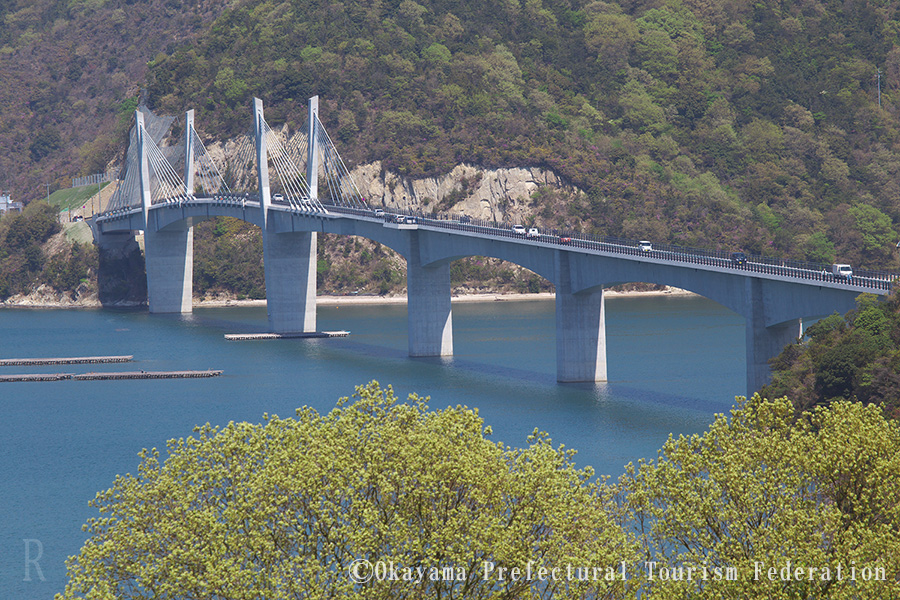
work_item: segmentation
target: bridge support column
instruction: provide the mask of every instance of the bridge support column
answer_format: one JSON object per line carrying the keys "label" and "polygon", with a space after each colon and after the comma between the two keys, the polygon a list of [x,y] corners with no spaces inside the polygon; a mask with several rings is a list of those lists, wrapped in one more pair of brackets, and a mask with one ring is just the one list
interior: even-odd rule
{"label": "bridge support column", "polygon": [[605,337],[605,301],[602,289],[574,294],[562,292],[557,288],[556,294],[557,382],[594,382],[607,380],[607,371]]}
{"label": "bridge support column", "polygon": [[189,222],[181,222],[180,225],[173,225],[157,232],[150,227],[144,230],[144,249],[147,280],[149,313],[188,313],[192,311],[193,238],[193,231]]}
{"label": "bridge support column", "polygon": [[771,371],[768,361],[782,352],[785,346],[795,342],[802,334],[802,318],[793,319],[767,327],[765,315],[766,301],[763,291],[763,282],[757,278],[746,278],[747,296],[750,305],[745,313],[746,323],[745,331],[746,343],[747,397],[749,397],[771,381]]}
{"label": "bridge support column", "polygon": [[797,319],[769,327],[759,326],[748,319],[746,329],[747,392],[748,398],[771,381],[772,374],[768,361],[782,352],[785,346],[796,342],[802,334],[802,319]]}
{"label": "bridge support column", "polygon": [[270,330],[274,333],[316,332],[316,296],[317,234],[313,232],[289,232],[287,233],[268,233],[264,235],[264,266],[266,286],[267,310]]}
{"label": "bridge support column", "polygon": [[556,307],[557,382],[594,382],[607,380],[607,368],[605,338],[605,300],[602,288],[575,293],[572,292],[569,252],[560,251],[559,255],[558,282],[556,282]]}
{"label": "bridge support column", "polygon": [[449,263],[433,267],[421,267],[418,249],[418,236],[413,232],[412,237],[413,250],[407,262],[408,328],[409,357],[448,356],[453,354],[450,267]]}

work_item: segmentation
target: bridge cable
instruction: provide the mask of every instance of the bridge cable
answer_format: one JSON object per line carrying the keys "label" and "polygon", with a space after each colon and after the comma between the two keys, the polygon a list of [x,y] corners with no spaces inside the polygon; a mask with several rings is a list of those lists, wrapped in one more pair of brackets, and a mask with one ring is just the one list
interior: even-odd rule
{"label": "bridge cable", "polygon": [[[337,177],[339,184],[339,195],[346,204],[352,207],[358,207],[365,208],[367,205],[335,146],[320,120],[316,117],[316,124],[318,136],[321,141],[324,150],[323,154],[327,157],[334,177]],[[344,193],[345,187],[349,184],[350,189],[346,194]]]}
{"label": "bridge cable", "polygon": [[[209,195],[219,194],[224,186],[226,194],[230,194],[231,190],[221,174],[215,162],[205,146],[194,128],[191,128],[191,133],[194,150],[194,158],[196,158],[198,164],[196,168],[200,181],[201,188]],[[193,190],[189,190],[187,194],[192,194]]]}
{"label": "bridge cable", "polygon": [[151,205],[160,201],[168,203],[184,197],[184,183],[182,179],[163,155],[149,133],[145,131],[146,138],[149,142],[144,144],[147,148],[148,160],[155,176],[155,181],[151,176]]}

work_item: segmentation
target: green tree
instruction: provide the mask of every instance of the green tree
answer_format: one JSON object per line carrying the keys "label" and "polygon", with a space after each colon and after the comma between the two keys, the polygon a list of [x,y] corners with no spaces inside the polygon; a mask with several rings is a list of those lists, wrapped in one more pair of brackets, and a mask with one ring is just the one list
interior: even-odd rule
{"label": "green tree", "polygon": [[[644,588],[650,598],[837,599],[891,597],[900,571],[900,488],[896,477],[900,464],[900,427],[896,421],[887,421],[876,406],[845,402],[818,408],[797,421],[790,400],[766,400],[757,395],[747,402],[741,401],[728,418],[719,414],[706,434],[668,439],[657,461],[630,465],[621,482],[624,505],[641,535],[648,566],[643,570]],[[883,581],[850,580],[850,567],[882,569]],[[803,570],[800,577],[769,579],[769,568],[781,569],[788,563]],[[680,580],[665,580],[660,574],[667,568]],[[651,581],[649,563],[654,563],[655,578]],[[683,575],[693,568],[691,579]],[[844,578],[838,580],[839,565]]]}
{"label": "green tree", "polygon": [[806,330],[807,341],[787,346],[780,355],[771,361],[773,376],[772,382],[761,390],[761,394],[773,397],[785,395],[793,401],[798,412],[841,398],[877,403],[889,415],[900,416],[900,336],[900,297],[896,292],[887,298],[864,294],[857,298],[857,308],[843,316],[835,314],[820,320]]}
{"label": "green tree", "polygon": [[[292,420],[266,416],[264,424],[232,423],[221,429],[207,425],[197,429],[195,437],[170,441],[164,464],[157,450],[143,451],[137,475],[120,477],[91,503],[103,514],[87,523],[91,536],[78,556],[69,561],[69,583],[60,598],[362,598],[491,597],[592,598],[625,595],[625,581],[499,581],[497,569],[485,578],[485,564],[503,568],[519,566],[610,565],[635,558],[627,534],[611,519],[609,500],[588,469],[577,470],[570,461],[574,452],[553,447],[547,436],[535,433],[526,449],[509,448],[486,439],[490,433],[476,412],[461,406],[431,412],[420,397],[411,395],[407,404],[398,403],[391,389],[374,382],[357,388],[354,404],[344,397],[326,417],[303,407]],[[399,571],[450,567],[453,581],[433,581],[427,571],[424,580],[352,582],[348,571],[357,563],[359,575],[369,574],[362,560],[391,562]]]}
{"label": "green tree", "polygon": [[863,251],[874,255],[883,258],[890,254],[894,249],[895,235],[893,231],[891,219],[876,207],[866,204],[856,204],[847,211],[854,218],[858,231],[862,234]]}

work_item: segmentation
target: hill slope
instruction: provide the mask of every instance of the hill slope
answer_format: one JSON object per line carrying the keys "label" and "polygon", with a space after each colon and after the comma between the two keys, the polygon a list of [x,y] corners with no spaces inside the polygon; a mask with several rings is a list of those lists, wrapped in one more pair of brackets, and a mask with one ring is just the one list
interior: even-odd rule
{"label": "hill slope", "polygon": [[251,96],[265,98],[269,123],[302,124],[306,97],[320,94],[322,119],[351,166],[381,160],[383,168],[410,177],[443,174],[462,162],[485,166],[537,166],[551,169],[585,193],[566,200],[566,211],[544,210],[539,196],[533,204],[540,224],[568,222],[602,233],[710,248],[731,248],[822,261],[837,259],[862,267],[897,268],[896,226],[900,218],[900,161],[897,156],[900,73],[900,21],[892,4],[865,0],[724,2],[689,0],[587,2],[583,0],[399,1],[330,0],[165,2],[27,3],[6,1],[0,63],[21,85],[0,95],[0,144],[18,150],[0,161],[0,179],[21,182],[24,190],[34,189],[50,167],[91,172],[121,149],[123,127],[114,131],[114,114],[125,126],[137,89],[146,84],[146,100],[155,109],[172,115],[195,107],[199,129],[216,140],[247,132]]}

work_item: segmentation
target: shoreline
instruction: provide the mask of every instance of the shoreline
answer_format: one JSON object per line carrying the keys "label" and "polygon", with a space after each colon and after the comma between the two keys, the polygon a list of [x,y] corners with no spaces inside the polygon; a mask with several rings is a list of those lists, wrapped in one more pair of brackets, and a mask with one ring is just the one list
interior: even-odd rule
{"label": "shoreline", "polygon": [[[316,306],[361,305],[386,305],[407,304],[407,296],[384,296],[350,295],[343,296],[322,295],[316,298]],[[451,303],[535,301],[552,300],[556,297],[553,292],[507,294],[501,293],[467,294],[451,296]],[[99,302],[79,304],[70,301],[56,303],[44,301],[37,302],[0,303],[0,308],[67,309],[89,309],[104,308]],[[654,296],[664,296],[679,297],[697,295],[691,292],[677,288],[668,288],[664,290],[642,291],[606,291],[606,298],[620,298]],[[266,307],[266,299],[240,300],[235,299],[215,300],[201,300],[195,299],[192,304],[193,308],[244,307]],[[146,304],[133,305],[109,306],[105,308],[127,310],[146,308]]]}

